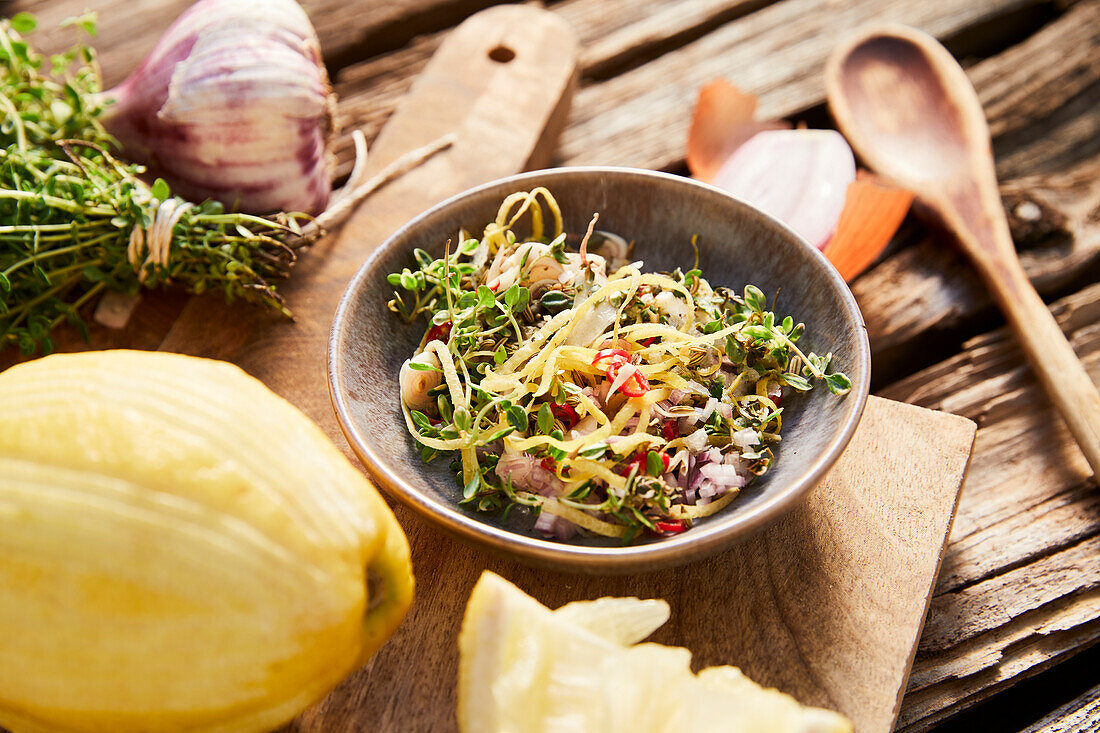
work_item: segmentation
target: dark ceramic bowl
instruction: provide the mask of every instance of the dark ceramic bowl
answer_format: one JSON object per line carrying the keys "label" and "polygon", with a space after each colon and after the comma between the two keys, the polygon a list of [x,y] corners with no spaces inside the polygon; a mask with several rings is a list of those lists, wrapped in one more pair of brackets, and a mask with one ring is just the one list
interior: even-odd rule
{"label": "dark ceramic bowl", "polygon": [[[716,188],[681,177],[649,171],[609,168],[564,168],[523,174],[483,185],[441,203],[405,225],[376,250],[351,283],[337,311],[329,348],[330,392],[339,421],[354,451],[382,488],[427,519],[459,537],[536,564],[591,573],[637,572],[686,562],[717,551],[785,513],[819,481],[845,448],[859,421],[869,389],[870,355],[864,320],[849,289],[821,253],[780,222]],[[741,291],[746,283],[756,284],[770,298],[780,290],[776,315],[791,314],[807,325],[800,347],[820,353],[833,352],[835,369],[848,373],[854,389],[840,399],[821,386],[787,401],[778,458],[768,473],[749,485],[731,505],[684,533],[629,546],[601,538],[579,538],[566,542],[544,540],[531,532],[532,519],[514,510],[504,525],[498,517],[465,510],[457,504],[462,492],[444,459],[424,465],[400,413],[398,377],[402,362],[412,354],[424,331],[424,324],[407,325],[385,307],[392,294],[385,275],[412,265],[416,246],[438,255],[460,227],[477,233],[492,219],[506,194],[545,185],[561,205],[567,233],[583,233],[594,211],[600,213],[599,228],[636,241],[634,258],[643,260],[648,271],[692,266],[691,236],[699,234],[699,265],[709,282]]]}

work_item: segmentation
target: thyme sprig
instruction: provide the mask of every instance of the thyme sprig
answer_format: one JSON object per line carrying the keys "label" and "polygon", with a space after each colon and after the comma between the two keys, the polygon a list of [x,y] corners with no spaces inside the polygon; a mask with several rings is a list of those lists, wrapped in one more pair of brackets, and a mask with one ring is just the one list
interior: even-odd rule
{"label": "thyme sprig", "polygon": [[[80,309],[106,289],[135,294],[141,287],[180,286],[192,293],[221,292],[228,301],[239,299],[262,304],[284,315],[291,316],[273,282],[286,277],[300,249],[322,233],[302,226],[310,217],[292,213],[261,217],[226,211],[220,203],[206,201],[189,208],[162,180],[146,183],[142,166],[125,163],[114,156],[115,143],[98,120],[106,103],[94,51],[82,42],[47,60],[32,50],[22,36],[34,30],[34,18],[24,13],[0,22],[0,106],[4,111],[0,132],[0,349],[16,345],[25,353],[53,350],[52,330],[66,321],[87,333]],[[138,229],[143,242],[161,211],[177,211],[165,260],[150,259],[141,247],[135,258],[130,239]],[[83,17],[71,23],[94,35],[94,17]]]}

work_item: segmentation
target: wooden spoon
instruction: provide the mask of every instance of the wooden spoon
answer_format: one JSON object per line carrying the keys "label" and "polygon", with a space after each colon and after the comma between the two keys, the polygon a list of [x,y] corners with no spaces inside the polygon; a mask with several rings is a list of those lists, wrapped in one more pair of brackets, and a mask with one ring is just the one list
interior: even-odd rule
{"label": "wooden spoon", "polygon": [[987,121],[972,84],[950,53],[931,36],[903,25],[886,25],[858,33],[835,50],[826,64],[826,87],[829,106],[840,128],[865,162],[878,173],[913,192],[953,232],[982,275],[1013,329],[1034,369],[1081,448],[1096,477],[1100,477],[1100,394],[1048,309],[1033,288],[1017,257],[998,190]]}

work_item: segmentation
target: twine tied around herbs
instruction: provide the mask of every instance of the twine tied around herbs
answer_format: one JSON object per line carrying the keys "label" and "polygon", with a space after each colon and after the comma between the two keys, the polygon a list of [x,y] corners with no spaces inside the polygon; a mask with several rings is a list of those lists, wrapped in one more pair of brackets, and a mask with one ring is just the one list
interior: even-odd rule
{"label": "twine tied around herbs", "polygon": [[174,198],[161,202],[153,213],[153,222],[148,231],[139,224],[131,229],[127,251],[127,259],[137,274],[140,283],[145,283],[149,265],[167,267],[174,229],[182,217],[194,204]]}

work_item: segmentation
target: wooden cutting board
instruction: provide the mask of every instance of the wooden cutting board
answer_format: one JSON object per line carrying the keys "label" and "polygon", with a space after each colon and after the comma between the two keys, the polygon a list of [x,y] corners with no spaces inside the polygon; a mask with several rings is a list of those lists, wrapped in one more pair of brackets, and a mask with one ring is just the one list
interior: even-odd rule
{"label": "wooden cutting board", "polygon": [[[792,693],[802,701],[839,710],[851,717],[860,733],[886,733],[895,719],[964,476],[976,427],[969,420],[872,397],[858,432],[834,470],[798,509],[736,548],[714,558],[679,569],[626,578],[596,578],[554,574],[505,561],[450,539],[397,506],[395,510],[409,536],[418,584],[417,601],[399,632],[366,667],[289,727],[301,731],[454,731],[457,635],[466,599],[479,574],[487,568],[506,576],[550,606],[603,595],[662,597],[672,604],[672,619],[654,640],[692,648],[700,665],[737,664],[757,680]],[[306,411],[342,446],[326,387],[325,351],[333,314],[344,288],[370,251],[405,221],[445,197],[494,178],[545,165],[564,120],[575,81],[576,41],[560,18],[531,6],[497,6],[471,17],[447,38],[374,145],[369,165],[376,171],[403,153],[454,131],[455,146],[373,195],[342,230],[307,253],[284,292],[299,321],[290,325],[256,309],[228,307],[211,297],[189,302],[161,348],[234,361]]]}
{"label": "wooden cutting board", "polygon": [[485,568],[502,575],[550,607],[608,595],[666,599],[671,605],[671,620],[651,640],[688,648],[695,653],[695,668],[733,663],[759,682],[782,689],[802,701],[846,713],[859,733],[886,733],[893,728],[968,463],[976,428],[971,420],[871,396],[854,439],[831,472],[800,506],[766,529],[725,553],[681,568],[635,576],[599,577],[559,574],[510,562],[450,539],[399,507],[395,510],[411,542],[418,598],[402,627],[373,660],[317,706],[301,715],[289,729],[314,733],[348,733],[365,730],[443,732],[455,730],[457,638],[467,597]]}

